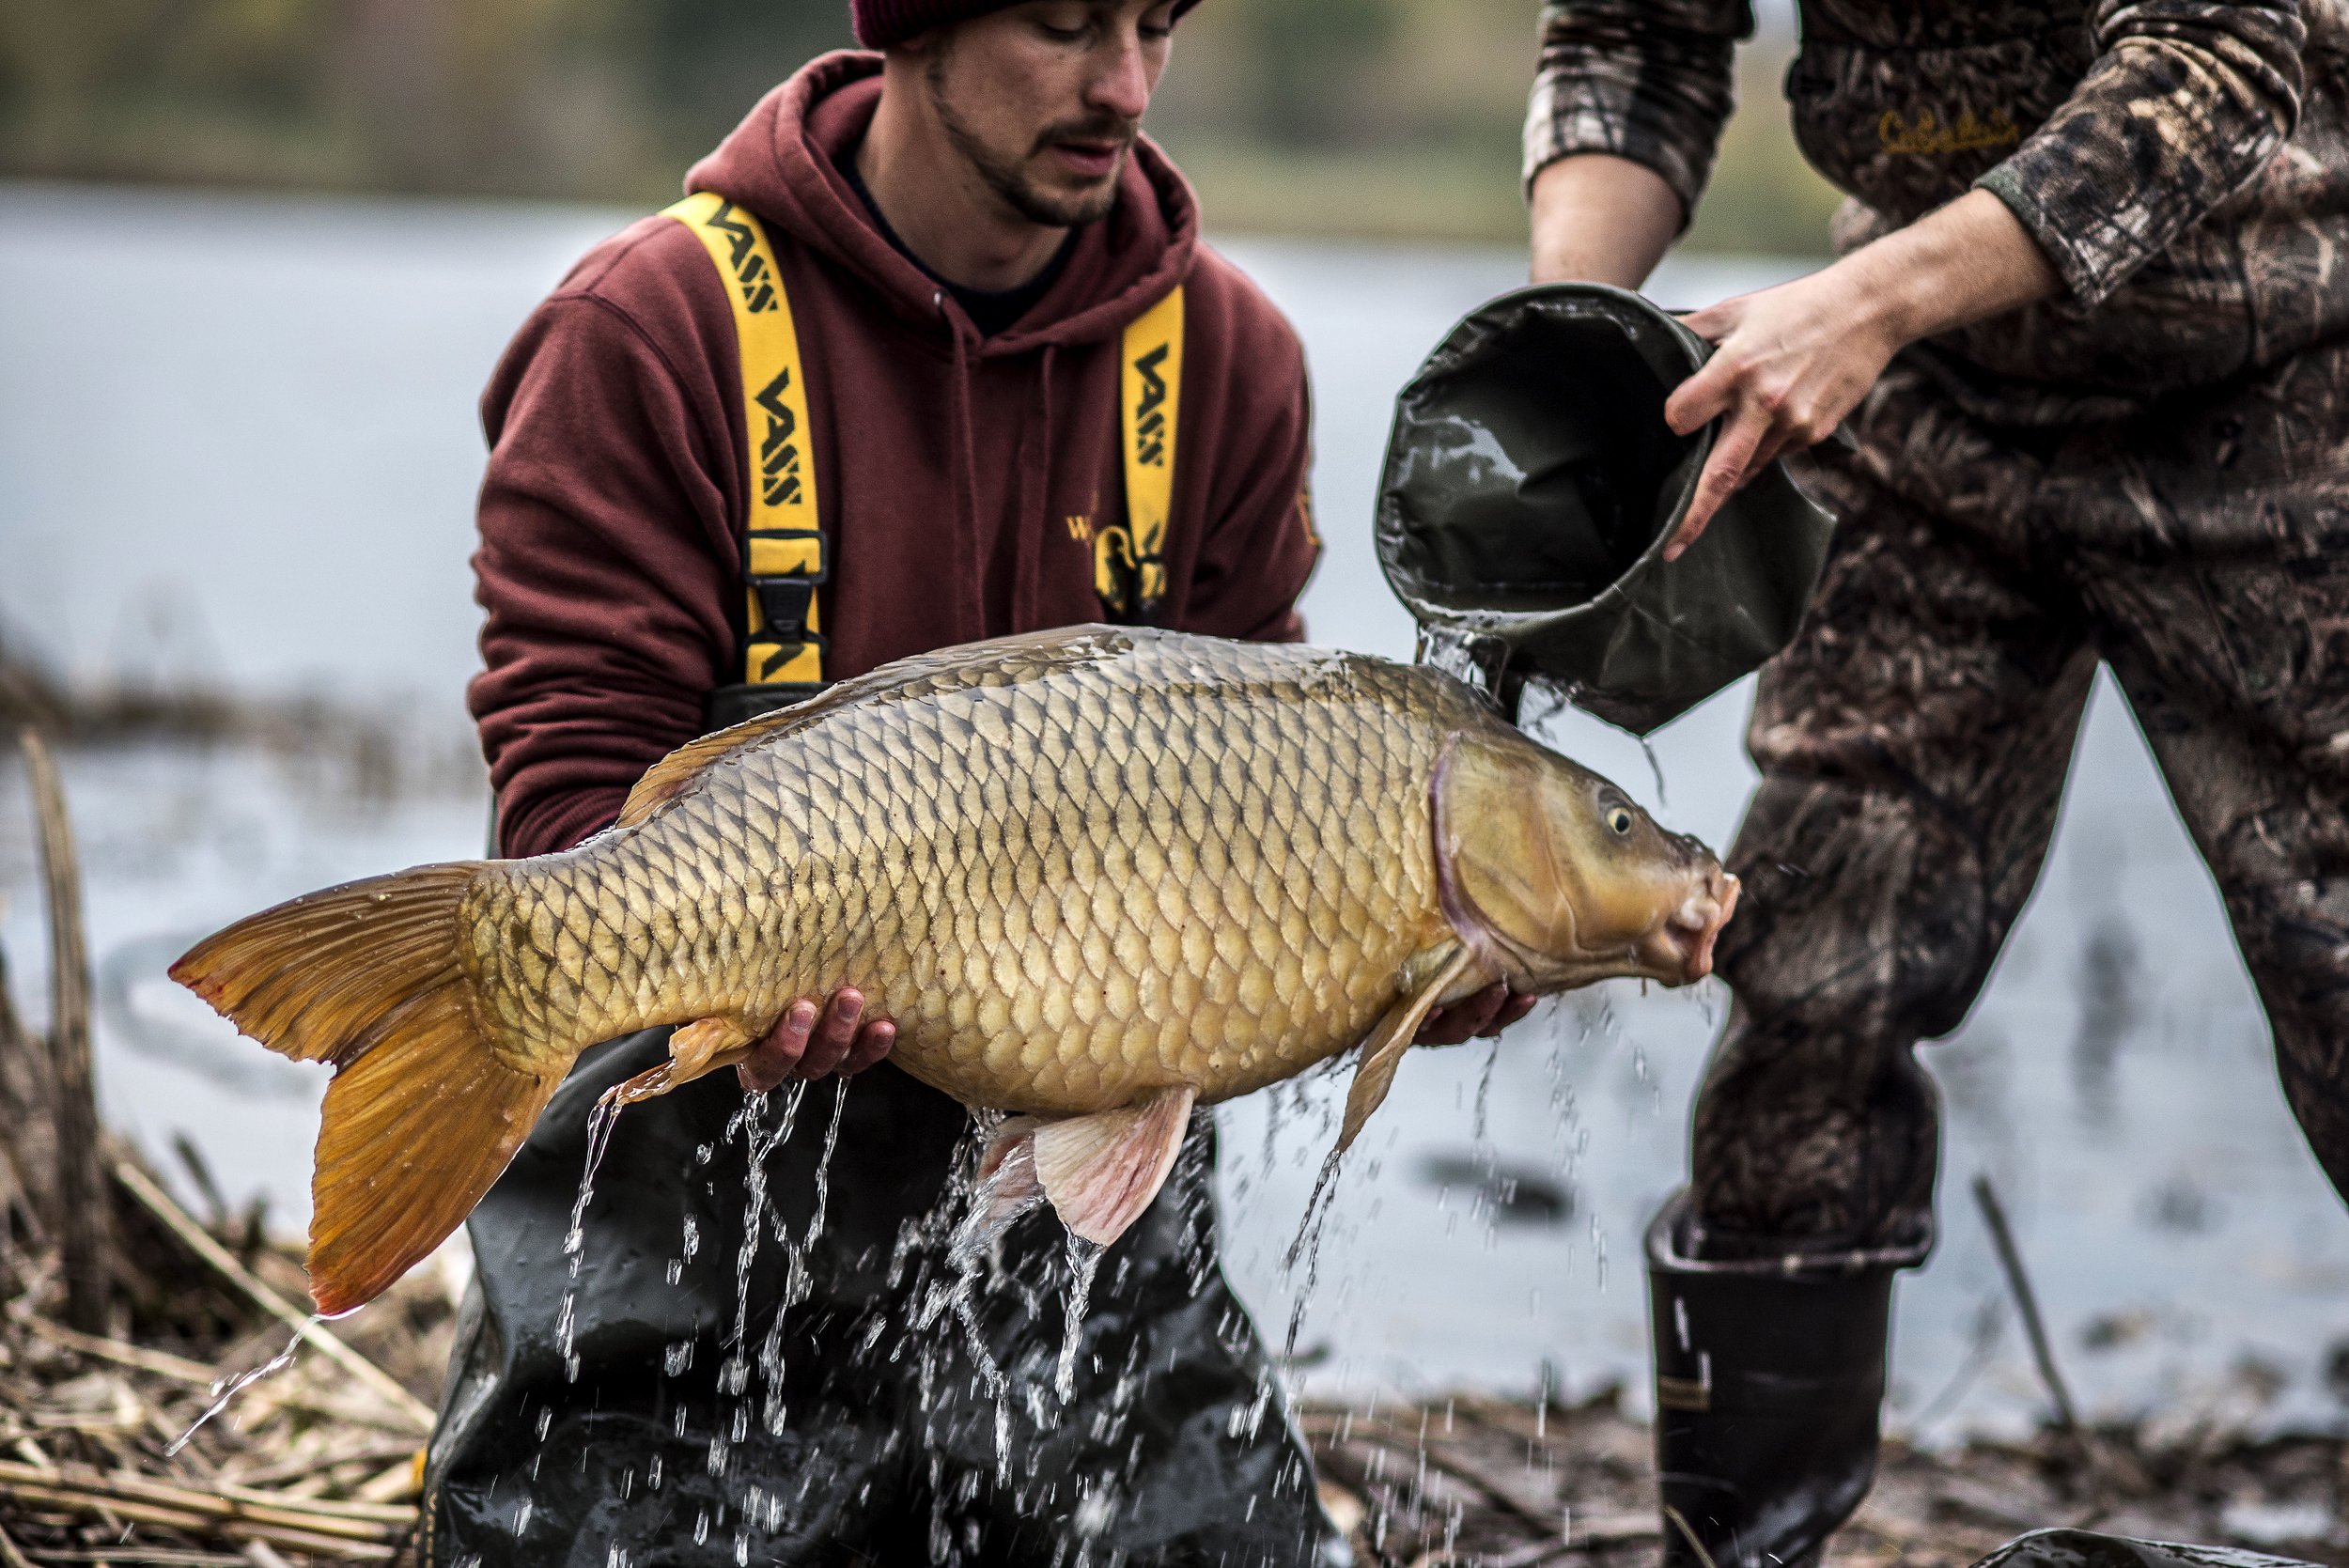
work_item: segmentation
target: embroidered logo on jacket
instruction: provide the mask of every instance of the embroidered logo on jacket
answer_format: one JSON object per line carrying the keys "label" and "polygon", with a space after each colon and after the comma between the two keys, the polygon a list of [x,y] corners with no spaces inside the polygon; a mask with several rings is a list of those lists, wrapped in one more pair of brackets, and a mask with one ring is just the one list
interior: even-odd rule
{"label": "embroidered logo on jacket", "polygon": [[1887,110],[1878,122],[1879,144],[1884,153],[1902,156],[1935,156],[2015,145],[2020,141],[2020,130],[2003,110],[1993,110],[1987,121],[1978,119],[1968,108],[1950,126],[1941,128],[1932,111],[1921,111],[1912,125],[1896,110]]}

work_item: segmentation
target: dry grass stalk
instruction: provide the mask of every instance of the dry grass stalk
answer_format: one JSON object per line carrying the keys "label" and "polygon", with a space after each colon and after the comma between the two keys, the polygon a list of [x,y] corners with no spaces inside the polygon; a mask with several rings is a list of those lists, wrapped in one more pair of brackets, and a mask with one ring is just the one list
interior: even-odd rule
{"label": "dry grass stalk", "polygon": [[353,1352],[314,1317],[290,1304],[248,1271],[132,1161],[117,1161],[114,1173],[126,1189],[204,1261],[226,1278],[256,1303],[385,1399],[395,1408],[403,1412],[419,1433],[431,1431],[435,1412],[374,1365]]}
{"label": "dry grass stalk", "polygon": [[82,919],[80,873],[62,784],[49,748],[36,730],[28,726],[20,732],[20,745],[28,769],[39,823],[41,864],[47,898],[52,961],[52,1095],[48,1109],[54,1132],[55,1168],[54,1209],[47,1218],[49,1231],[58,1239],[66,1282],[68,1323],[80,1331],[95,1333],[104,1329],[108,1298],[110,1231],[103,1193],[91,1060],[89,975]]}
{"label": "dry grass stalk", "polygon": [[[413,1530],[414,1444],[432,1421],[429,1406],[343,1337],[369,1335],[437,1382],[450,1310],[432,1283],[397,1290],[331,1334],[288,1300],[303,1289],[295,1257],[263,1243],[242,1261],[174,1202],[131,1150],[101,1133],[73,1134],[65,1103],[86,1103],[86,1061],[50,1052],[20,1025],[0,970],[0,1568],[86,1561],[286,1568],[393,1560]],[[53,924],[60,939],[59,1034],[86,1042],[86,1010],[66,978],[80,970],[78,893],[54,768],[35,743],[36,795],[45,798]],[[297,1329],[315,1350],[248,1391],[181,1444],[226,1379],[272,1360]],[[86,1155],[101,1174],[94,1196],[84,1200],[65,1149]],[[67,1249],[76,1235],[110,1238],[95,1248]],[[88,1279],[74,1276],[96,1257],[95,1312]]]}

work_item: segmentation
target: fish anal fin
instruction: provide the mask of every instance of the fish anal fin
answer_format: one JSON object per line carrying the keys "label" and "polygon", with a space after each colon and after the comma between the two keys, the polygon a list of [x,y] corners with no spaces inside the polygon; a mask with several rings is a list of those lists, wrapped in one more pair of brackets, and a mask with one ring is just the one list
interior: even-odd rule
{"label": "fish anal fin", "polygon": [[959,1239],[957,1245],[987,1246],[1002,1235],[1016,1219],[1045,1199],[1034,1166],[1034,1133],[1044,1124],[1036,1117],[1018,1116],[1007,1119],[989,1138],[980,1158],[975,1211],[969,1223],[967,1242]]}
{"label": "fish anal fin", "polygon": [[1397,1000],[1363,1041],[1360,1063],[1349,1092],[1337,1147],[1341,1152],[1350,1147],[1363,1126],[1387,1096],[1400,1063],[1426,1017],[1450,988],[1465,975],[1474,959],[1465,945],[1417,990]]}
{"label": "fish anal fin", "polygon": [[[982,1180],[992,1179],[1008,1160],[1032,1157],[1033,1134],[1046,1124],[1046,1119],[1030,1115],[1016,1115],[1005,1118],[989,1137],[981,1154],[978,1173]],[[1033,1178],[1033,1162],[1029,1157],[1029,1175]]]}
{"label": "fish anal fin", "polygon": [[1081,1238],[1105,1246],[1115,1241],[1148,1207],[1169,1175],[1187,1129],[1197,1090],[1188,1085],[1159,1090],[1130,1105],[1101,1112],[1045,1122],[1032,1132],[1032,1155],[1037,1180],[1066,1229]]}

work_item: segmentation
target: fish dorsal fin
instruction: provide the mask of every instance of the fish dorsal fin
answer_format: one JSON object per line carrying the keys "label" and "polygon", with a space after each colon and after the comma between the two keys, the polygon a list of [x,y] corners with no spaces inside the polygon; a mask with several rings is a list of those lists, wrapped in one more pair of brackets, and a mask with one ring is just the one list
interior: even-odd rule
{"label": "fish dorsal fin", "polygon": [[675,750],[648,769],[631,789],[614,826],[626,829],[642,824],[661,807],[682,793],[700,772],[737,749],[766,739],[804,721],[801,705],[767,714],[701,737]]}
{"label": "fish dorsal fin", "polygon": [[1440,995],[1465,972],[1474,959],[1465,946],[1416,992],[1400,998],[1387,1012],[1362,1044],[1362,1054],[1349,1092],[1337,1148],[1342,1152],[1350,1146],[1362,1126],[1386,1097],[1401,1060]]}
{"label": "fish dorsal fin", "polygon": [[806,701],[700,737],[674,751],[647,770],[632,788],[614,827],[623,829],[638,826],[684,791],[701,772],[738,749],[767,742],[847,706],[899,691],[911,695],[1025,678],[1047,668],[1115,656],[1137,641],[1164,634],[1140,629],[1088,625],[998,639],[895,660],[859,677],[840,681]]}
{"label": "fish dorsal fin", "polygon": [[1037,1179],[1066,1228],[1081,1238],[1105,1246],[1115,1241],[1152,1203],[1169,1174],[1186,1131],[1197,1091],[1189,1085],[1159,1090],[1131,1105],[1106,1111],[1047,1122],[1033,1132],[1033,1157]]}

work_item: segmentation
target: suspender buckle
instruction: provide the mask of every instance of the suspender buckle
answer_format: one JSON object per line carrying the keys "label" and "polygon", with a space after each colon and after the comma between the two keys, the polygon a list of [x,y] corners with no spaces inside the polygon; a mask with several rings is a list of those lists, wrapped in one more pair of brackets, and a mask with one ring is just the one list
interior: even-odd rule
{"label": "suspender buckle", "polygon": [[760,632],[778,641],[804,640],[809,610],[814,599],[817,579],[763,578],[753,580],[751,586],[759,602],[762,621]]}
{"label": "suspender buckle", "polygon": [[822,535],[815,530],[753,529],[746,535],[744,555],[745,579],[751,613],[745,651],[747,681],[753,685],[821,681],[825,641],[814,629],[817,587],[829,580],[829,559]]}

